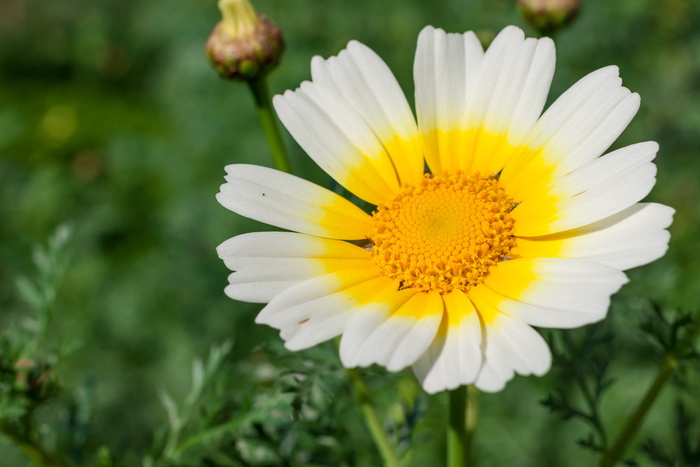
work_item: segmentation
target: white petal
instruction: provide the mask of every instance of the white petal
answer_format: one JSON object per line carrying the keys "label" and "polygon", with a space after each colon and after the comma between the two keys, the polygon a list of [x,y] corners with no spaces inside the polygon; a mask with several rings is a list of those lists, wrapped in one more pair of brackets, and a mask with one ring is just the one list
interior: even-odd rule
{"label": "white petal", "polygon": [[[516,301],[542,308],[542,315],[538,316],[519,310],[519,316],[531,323],[544,326],[554,325],[561,327],[569,327],[558,317],[549,317],[558,310],[577,312],[568,315],[572,318],[582,317],[581,313],[591,314],[590,322],[596,321],[606,315],[611,297],[627,280],[624,273],[604,265],[571,259],[555,258],[546,258],[528,259],[524,258],[501,262],[491,270],[483,285],[503,296]],[[494,308],[501,309],[500,305],[494,303]],[[570,326],[577,326],[579,322],[572,322]]]}
{"label": "white petal", "polygon": [[607,154],[590,162],[553,182],[553,194],[557,196],[576,196],[598,185],[605,185],[625,177],[626,174],[637,170],[641,167],[648,167],[652,165],[651,161],[655,158],[659,148],[658,143],[650,141],[630,145]]}
{"label": "white petal", "polygon": [[466,124],[467,98],[468,90],[472,87],[478,72],[483,54],[482,46],[473,31],[462,34],[446,34],[445,31],[428,26],[422,30],[419,36],[414,65],[415,95],[419,126],[425,145],[426,160],[434,173],[458,167],[458,153],[436,129],[445,132],[464,129]]}
{"label": "white petal", "polygon": [[302,325],[291,328],[282,329],[280,335],[285,341],[285,347],[290,350],[295,351],[306,349],[317,345],[328,340],[335,338],[343,333],[351,316],[350,310],[339,308],[328,309],[317,309],[313,311],[323,311]]}
{"label": "white petal", "polygon": [[505,383],[512,377],[513,371],[523,375],[533,374],[539,376],[547,372],[551,365],[551,354],[545,341],[536,331],[526,324],[501,314],[492,322],[485,326],[485,356],[484,368],[475,384],[481,391],[493,392],[501,389]]}
{"label": "white petal", "polygon": [[358,272],[353,274],[341,273],[331,273],[309,279],[298,284],[286,290],[268,303],[257,316],[255,322],[259,324],[266,324],[279,329],[286,324],[293,323],[297,316],[303,315],[303,310],[296,315],[291,315],[285,311],[308,302],[330,295],[371,279],[377,276],[377,273],[364,273]]}
{"label": "white petal", "polygon": [[446,313],[435,341],[413,366],[414,373],[427,393],[434,393],[445,390],[450,390],[459,386],[473,383],[482,365],[482,329],[480,320],[470,300],[460,291],[456,291],[443,297],[446,308]]}
{"label": "white petal", "polygon": [[555,179],[568,173],[599,157],[617,138],[630,122],[638,110],[640,101],[638,95],[621,86],[617,67],[606,67],[587,75],[568,90],[544,113],[535,126],[528,144],[531,148],[542,148],[541,152],[531,153],[528,161],[515,161],[505,166],[499,180],[507,188],[510,195],[518,199],[524,199],[522,193],[528,189],[532,179],[539,179],[542,166],[553,167],[551,176]]}
{"label": "white petal", "polygon": [[570,253],[574,257],[603,264],[623,270],[643,265],[660,258],[667,251],[670,233],[664,229],[670,226],[675,210],[667,206],[654,203],[639,203],[611,217],[587,227],[583,234],[572,239]]}
{"label": "white petal", "polygon": [[596,308],[592,311],[573,310],[566,307],[553,308],[527,303],[507,297],[482,284],[470,291],[470,296],[483,307],[486,305],[490,307],[493,315],[504,314],[533,326],[555,328],[573,328],[599,321],[605,316],[605,311],[602,307]]}
{"label": "white petal", "polygon": [[473,138],[472,147],[466,149],[466,153],[473,153],[473,160],[467,167],[470,171],[485,174],[494,174],[500,172],[508,161],[516,157],[519,152],[514,149],[521,146],[530,133],[544,106],[553,75],[555,62],[555,49],[552,41],[547,38],[538,40],[531,38],[525,39],[522,30],[511,25],[500,32],[486,51],[476,82],[469,94],[467,106],[470,110],[467,115],[468,127],[479,129],[479,134]]}
{"label": "white petal", "polygon": [[408,145],[392,148],[392,143],[398,140],[411,141],[417,136],[417,126],[408,102],[396,79],[388,67],[378,55],[366,46],[356,41],[351,41],[345,50],[327,60],[317,57],[312,60],[312,77],[314,82],[325,87],[341,96],[346,104],[346,111],[351,108],[364,119],[387,149],[394,163],[402,183],[414,183],[419,180],[423,173],[423,161],[419,148]]}
{"label": "white petal", "polygon": [[512,369],[508,370],[499,368],[497,371],[491,361],[484,363],[474,384],[479,389],[484,392],[491,393],[495,393],[504,389],[507,382],[513,378],[514,374]]}
{"label": "white petal", "polygon": [[285,341],[285,346],[291,350],[299,350],[311,347],[344,333],[350,320],[357,315],[365,313],[366,309],[387,309],[390,304],[372,300],[374,294],[381,295],[391,291],[396,291],[396,284],[384,276],[374,278],[352,286],[342,291],[307,302],[285,310],[284,315],[274,325],[281,325],[281,336]]}
{"label": "white petal", "polygon": [[343,107],[342,100],[333,96],[327,89],[305,82],[300,89],[275,96],[273,102],[280,119],[298,143],[317,164],[340,184],[359,197],[374,204],[378,204],[391,197],[398,187],[398,181],[391,161],[383,150],[377,151],[377,142],[362,119],[354,112]]}
{"label": "white petal", "polygon": [[617,269],[624,270],[643,265],[660,258],[667,251],[670,234],[665,229],[671,224],[674,210],[669,207],[654,203],[639,203],[605,219],[574,230],[552,235],[534,238],[519,238],[515,254],[524,257],[560,257],[580,259],[606,265]]}
{"label": "white petal", "polygon": [[[364,283],[375,278],[380,274],[376,271],[354,271],[352,272],[339,272],[322,275],[302,282],[297,285],[286,290],[271,301],[261,311],[256,318],[256,323],[269,325],[278,329],[296,321],[301,317],[307,314],[303,308],[304,304],[335,294],[358,284]],[[287,311],[291,309],[295,310],[294,314]]]}
{"label": "white petal", "polygon": [[[503,29],[492,42],[485,54],[477,77],[474,85],[469,91],[467,98],[467,104],[469,108],[468,119],[473,127],[481,127],[487,118],[492,102],[499,99],[496,91],[503,90],[503,84],[499,85],[499,81],[507,79],[503,74],[504,69],[519,61],[518,53],[523,51],[520,47],[524,41],[524,34],[522,30],[514,26],[510,26]],[[498,134],[507,129],[507,123],[503,121],[502,126]]]}
{"label": "white petal", "polygon": [[[420,356],[426,351],[430,344],[434,341],[442,316],[441,314],[434,313],[421,318],[418,322],[412,324],[400,323],[400,317],[395,317],[393,323],[387,323],[386,329],[392,326],[404,332],[399,332],[393,335],[399,335],[400,339],[392,350],[380,361],[378,358],[376,363],[385,365],[389,371],[399,371],[415,363]],[[380,339],[376,337],[377,348],[386,348]]]}
{"label": "white petal", "polygon": [[[316,83],[304,82],[297,91],[298,95],[308,97],[333,123],[354,147],[354,150],[360,158],[364,157],[371,162],[376,169],[383,177],[383,181],[391,188],[395,190],[398,186],[398,182],[393,164],[381,143],[373,131],[374,129],[350,103],[336,90]],[[317,135],[320,137],[328,135]]]}
{"label": "white petal", "polygon": [[288,232],[255,232],[234,237],[221,244],[217,249],[219,255],[230,269],[237,271],[229,276],[230,285],[225,290],[228,296],[237,300],[267,303],[284,290],[295,284],[313,277],[331,272],[358,269],[374,269],[368,251],[350,243]]}
{"label": "white petal", "polygon": [[471,31],[464,34],[448,34],[443,30],[428,26],[422,30],[419,36],[414,65],[414,71],[416,106],[422,134],[437,128],[447,130],[461,125],[466,111],[466,97],[467,91],[477,75],[483,54],[483,50],[477,36]]}
{"label": "white petal", "polygon": [[434,339],[442,318],[442,302],[439,295],[435,293],[431,294],[402,291],[406,301],[395,303],[391,311],[391,316],[375,313],[376,318],[354,317],[341,341],[341,359],[344,365],[349,367],[360,366],[366,367],[374,363],[385,366],[389,371],[398,371],[414,363],[425,351]]}
{"label": "white petal", "polygon": [[500,304],[501,311],[509,316],[516,318],[527,324],[540,327],[564,329],[574,328],[600,321],[605,317],[605,313],[585,312],[563,308],[548,308],[505,298]]}
{"label": "white petal", "polygon": [[368,337],[385,322],[393,310],[383,306],[367,306],[357,310],[350,320],[341,338],[339,353],[342,364],[347,368],[353,368],[359,366],[359,359],[361,350]]}
{"label": "white petal", "polygon": [[333,192],[300,178],[275,170],[259,166],[240,164],[226,166],[228,183],[221,186],[221,190],[216,199],[225,207],[239,214],[261,222],[283,228],[317,236],[344,239],[365,239],[372,228],[371,217],[349,201]]}
{"label": "white petal", "polygon": [[359,308],[373,302],[372,298],[377,294],[396,289],[396,284],[385,276],[379,276],[376,271],[345,271],[316,277],[300,283],[285,290],[271,301],[257,316],[256,321],[281,330],[280,336],[286,341],[286,346],[291,350],[307,348],[341,334],[353,312]]}
{"label": "white petal", "polygon": [[599,157],[619,136],[635,115],[639,107],[639,96],[621,85],[617,67],[608,67],[587,75],[565,93],[547,110],[538,123],[532,145],[539,147],[546,144],[549,152],[556,153],[557,173],[565,174],[589,161]]}
{"label": "white petal", "polygon": [[234,276],[235,273],[228,276],[229,284],[224,290],[225,294],[229,297],[235,300],[252,303],[266,303],[287,289],[299,283],[299,280],[283,280],[277,281],[273,280],[269,280],[253,282],[239,282],[238,278]]}
{"label": "white petal", "polygon": [[[651,162],[658,149],[657,143],[649,142],[632,145],[610,153],[585,165],[566,176],[553,182],[553,186],[548,192],[523,200],[512,212],[516,225],[516,236],[536,236],[559,232],[576,228],[607,218],[635,204],[647,195],[655,183],[656,166]],[[554,219],[547,215],[553,202],[551,197],[555,198],[556,213]]]}
{"label": "white petal", "polygon": [[488,131],[496,134],[511,133],[510,137],[519,142],[532,128],[542,112],[553,76],[555,64],[555,51],[553,42],[548,37],[539,40],[531,38],[525,39],[522,30],[510,25],[498,35],[485,54],[478,80],[473,89],[470,102],[483,113],[483,122]]}
{"label": "white petal", "polygon": [[[510,115],[509,140],[516,145],[523,141],[542,113],[550,88],[554,73],[556,61],[556,56],[554,42],[550,39],[545,37],[536,41],[531,59],[527,62],[523,57],[517,70],[524,70],[520,76],[521,82],[519,86],[513,82],[518,78],[510,73],[505,74],[510,80],[505,82],[503,87],[509,87],[513,102],[505,101],[502,105],[513,111]],[[529,42],[535,39],[526,39],[524,48],[530,46]],[[503,108],[499,111],[503,114]]]}
{"label": "white petal", "polygon": [[239,270],[260,259],[275,258],[305,258],[309,259],[318,258],[329,259],[358,260],[370,258],[370,252],[349,242],[340,241],[291,232],[254,232],[240,235],[230,238],[217,247],[217,252],[219,256],[231,270]]}

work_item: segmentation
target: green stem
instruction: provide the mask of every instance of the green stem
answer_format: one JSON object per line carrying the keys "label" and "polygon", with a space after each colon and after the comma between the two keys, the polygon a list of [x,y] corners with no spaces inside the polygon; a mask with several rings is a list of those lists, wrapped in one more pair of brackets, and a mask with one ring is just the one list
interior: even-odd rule
{"label": "green stem", "polygon": [[469,449],[468,446],[471,437],[468,433],[467,426],[467,401],[468,394],[467,386],[462,386],[449,392],[449,420],[447,436],[447,467],[465,467],[467,463]]}
{"label": "green stem", "polygon": [[472,461],[472,451],[473,441],[478,415],[478,397],[479,391],[475,386],[470,385],[467,390],[467,403],[466,426],[466,461],[470,464]]}
{"label": "green stem", "polygon": [[358,398],[366,424],[377,448],[384,462],[384,467],[399,467],[400,463],[399,458],[387,436],[384,430],[372,398],[370,393],[363,380],[358,369],[348,369],[347,371],[352,383],[353,388]]}
{"label": "green stem", "polygon": [[259,118],[270,148],[275,166],[278,170],[291,173],[291,168],[282,137],[272,106],[266,78],[267,77],[263,76],[254,80],[248,81],[252,93],[254,98]]}
{"label": "green stem", "polygon": [[647,391],[642,400],[611,448],[605,451],[600,463],[601,467],[612,467],[619,461],[624,454],[627,448],[639,429],[647,413],[656,400],[665,385],[672,375],[679,363],[678,358],[672,353],[666,356],[665,360],[652,384]]}
{"label": "green stem", "polygon": [[0,419],[0,431],[13,441],[25,455],[35,462],[48,467],[70,467],[69,463],[54,453],[49,451],[33,436],[29,434],[23,434],[6,421]]}

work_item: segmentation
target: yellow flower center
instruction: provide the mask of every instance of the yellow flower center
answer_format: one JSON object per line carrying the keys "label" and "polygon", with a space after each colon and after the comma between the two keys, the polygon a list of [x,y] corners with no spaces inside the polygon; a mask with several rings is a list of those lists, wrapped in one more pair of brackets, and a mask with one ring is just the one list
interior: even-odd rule
{"label": "yellow flower center", "polygon": [[407,187],[391,201],[378,207],[373,214],[374,229],[370,237],[374,261],[385,275],[400,281],[402,289],[407,288],[448,293],[456,289],[465,291],[482,282],[491,267],[500,261],[509,259],[509,252],[515,246],[514,221],[509,213],[517,205],[498,184],[497,179],[480,177],[478,173],[470,176],[458,173],[441,176],[426,175],[420,184]]}

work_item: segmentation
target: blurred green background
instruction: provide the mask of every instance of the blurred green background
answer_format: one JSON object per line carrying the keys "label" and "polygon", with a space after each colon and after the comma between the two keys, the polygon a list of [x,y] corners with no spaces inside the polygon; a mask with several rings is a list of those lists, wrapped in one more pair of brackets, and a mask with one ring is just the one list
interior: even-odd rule
{"label": "blurred green background", "polygon": [[[216,255],[215,247],[226,238],[261,227],[222,208],[214,199],[227,164],[237,162],[272,165],[246,86],[220,80],[203,55],[204,42],[220,15],[213,0],[1,0],[0,9],[0,324],[20,323],[26,310],[15,291],[15,278],[32,272],[31,250],[44,242],[60,223],[74,227],[71,264],[59,295],[50,340],[77,346],[56,368],[65,387],[90,393],[91,416],[86,445],[107,446],[121,465],[138,465],[153,442],[153,429],[165,423],[165,413],[157,397],[160,388],[181,399],[190,388],[190,363],[216,343],[233,338],[232,364],[249,361],[256,344],[277,339],[275,331],[252,324],[259,306],[235,302],[222,294],[228,272]],[[550,101],[586,73],[610,64],[618,64],[625,85],[642,96],[641,111],[614,147],[650,139],[660,142],[658,184],[648,199],[673,206],[677,210],[669,253],[660,262],[635,270],[612,311],[620,333],[636,322],[634,296],[650,297],[667,306],[697,311],[700,285],[700,253],[697,247],[700,206],[700,2],[685,0],[584,0],[579,19],[556,36],[557,66]],[[257,0],[254,5],[276,21],[283,31],[288,45],[281,67],[270,76],[272,93],[280,93],[310,77],[310,57],[335,55],[352,38],[367,44],[385,58],[412,102],[412,64],[418,32],[428,23],[454,33],[473,29],[488,37],[508,24],[517,24],[533,35],[511,0],[384,1],[364,0]],[[595,458],[574,443],[586,428],[574,423],[565,426],[540,404],[552,379],[517,378],[500,394],[482,396],[476,448],[485,465],[592,465]],[[607,408],[614,427],[645,388],[660,360],[630,350],[610,357],[618,383],[612,391]],[[440,458],[444,407],[432,405],[417,429],[428,460]],[[295,171],[323,185],[330,182],[285,133]],[[667,437],[672,415],[670,390],[647,422],[646,430]],[[1,465],[26,465],[24,457],[4,438],[0,438]],[[59,402],[40,416],[57,433],[68,424]],[[243,370],[227,390],[235,394],[250,376]],[[391,399],[393,388],[377,384],[380,398]],[[361,419],[353,411],[345,422],[356,424],[362,436]]]}

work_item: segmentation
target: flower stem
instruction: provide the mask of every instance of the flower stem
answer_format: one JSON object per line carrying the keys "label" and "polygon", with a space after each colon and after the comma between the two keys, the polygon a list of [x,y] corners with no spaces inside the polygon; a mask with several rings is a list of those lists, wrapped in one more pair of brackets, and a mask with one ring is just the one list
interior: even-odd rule
{"label": "flower stem", "polygon": [[680,362],[674,353],[669,353],[666,357],[656,377],[633,414],[628,420],[624,428],[610,449],[606,450],[603,454],[600,464],[601,467],[612,467],[619,461],[624,454],[627,448],[639,429],[647,413],[656,400],[666,383],[670,378]]}
{"label": "flower stem", "polygon": [[383,428],[371,395],[364,382],[359,371],[355,368],[346,370],[351,380],[353,388],[358,398],[366,424],[377,448],[384,462],[384,467],[399,467],[400,464],[398,456],[386,433]]}
{"label": "flower stem", "polygon": [[471,440],[471,435],[467,429],[467,411],[468,391],[467,386],[461,386],[449,392],[449,420],[447,436],[447,467],[466,467],[469,453],[469,444]]}
{"label": "flower stem", "polygon": [[262,76],[258,78],[248,81],[252,93],[254,98],[259,118],[270,148],[275,166],[278,170],[291,173],[291,168],[277,120],[273,111],[266,77]]}
{"label": "flower stem", "polygon": [[467,390],[467,403],[466,426],[466,462],[471,464],[472,458],[472,450],[474,434],[478,415],[478,400],[477,400],[479,392],[475,386],[470,385]]}

